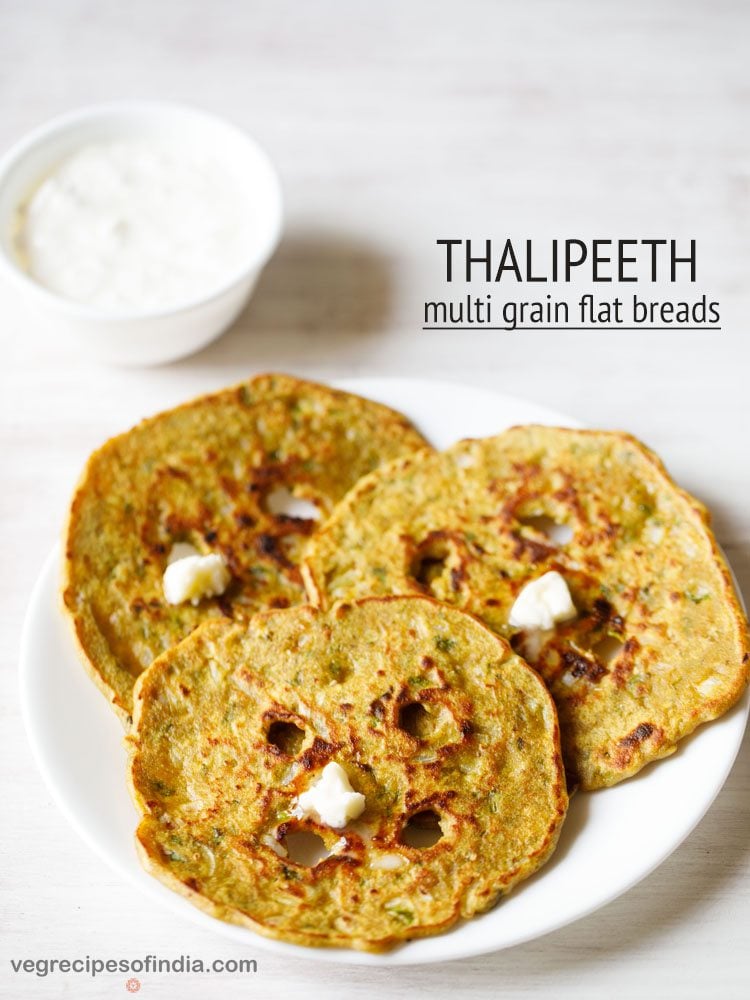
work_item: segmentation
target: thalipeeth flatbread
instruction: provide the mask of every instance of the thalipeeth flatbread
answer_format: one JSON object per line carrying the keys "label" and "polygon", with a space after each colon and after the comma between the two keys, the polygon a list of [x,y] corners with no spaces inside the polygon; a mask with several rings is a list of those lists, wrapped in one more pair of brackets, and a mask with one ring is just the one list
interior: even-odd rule
{"label": "thalipeeth flatbread", "polygon": [[[147,420],[103,445],[89,460],[72,502],[65,546],[64,602],[92,675],[122,716],[129,715],[134,680],[155,658],[209,617],[245,617],[259,608],[289,606],[305,600],[298,563],[301,546],[314,529],[316,509],[323,518],[358,479],[385,460],[425,447],[425,440],[403,416],[382,405],[345,392],[282,375],[263,375],[237,386],[198,399]],[[174,545],[189,544],[201,554],[221,554],[232,581],[223,595],[172,606],[166,602],[161,579]],[[300,517],[284,513],[286,494],[315,505]]]}
{"label": "thalipeeth flatbread", "polygon": [[[426,452],[401,458],[362,480],[341,503],[308,547],[304,570],[311,599],[322,605],[367,594],[426,592],[475,614],[510,641],[544,677],[557,703],[569,780],[589,789],[613,784],[637,772],[649,761],[673,753],[678,742],[700,724],[721,715],[738,700],[748,680],[747,626],[727,567],[712,535],[705,507],[674,484],[655,455],[628,434],[529,426],[514,428],[494,438],[462,442],[440,454]],[[565,577],[578,615],[546,632],[520,630],[509,625],[510,609],[524,585],[553,569]]]}
{"label": "thalipeeth flatbread", "polygon": [[[426,597],[369,599],[323,612],[307,606],[256,615],[248,624],[209,621],[153,663],[136,684],[131,746],[131,788],[142,817],[136,838],[144,864],[154,875],[216,917],[295,943],[380,951],[404,940],[437,933],[484,910],[543,864],[554,848],[567,805],[555,707],[542,681],[505,642],[471,616]],[[295,802],[331,761],[343,767],[355,791],[365,795],[364,813],[341,830],[296,815]],[[329,854],[313,866],[297,857],[300,836],[320,836]]]}

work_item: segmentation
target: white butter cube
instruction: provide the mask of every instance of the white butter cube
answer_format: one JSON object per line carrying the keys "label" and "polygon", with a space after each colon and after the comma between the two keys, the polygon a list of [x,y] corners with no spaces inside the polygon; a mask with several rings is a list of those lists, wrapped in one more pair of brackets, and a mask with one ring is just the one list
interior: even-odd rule
{"label": "white butter cube", "polygon": [[213,553],[206,555],[190,555],[176,559],[168,564],[163,575],[163,589],[165,598],[169,604],[176,605],[189,601],[195,606],[204,598],[222,595],[232,578],[222,555]]}
{"label": "white butter cube", "polygon": [[353,790],[345,770],[337,762],[329,762],[323,770],[320,778],[311,785],[309,789],[299,795],[293,813],[299,818],[310,817],[323,824],[337,829],[345,826],[349,820],[359,818],[365,807],[365,796]]}
{"label": "white butter cube", "polygon": [[526,585],[520,592],[510,611],[509,622],[511,626],[527,629],[552,629],[556,623],[574,618],[577,612],[565,580],[557,571],[549,571]]}

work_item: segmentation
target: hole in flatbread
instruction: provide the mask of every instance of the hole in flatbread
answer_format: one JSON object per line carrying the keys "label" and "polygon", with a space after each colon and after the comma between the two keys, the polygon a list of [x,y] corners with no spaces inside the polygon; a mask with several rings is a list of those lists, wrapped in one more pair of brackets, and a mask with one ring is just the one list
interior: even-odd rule
{"label": "hole in flatbread", "polygon": [[296,496],[285,487],[281,486],[274,489],[267,494],[264,501],[265,510],[275,517],[285,517],[297,520],[319,520],[321,516],[321,511],[314,503],[301,497]]}
{"label": "hole in flatbread", "polygon": [[454,452],[454,461],[456,466],[461,469],[467,469],[472,467],[477,463],[474,456],[470,451],[462,450]]}
{"label": "hole in flatbread", "polygon": [[175,562],[192,556],[201,555],[200,551],[190,543],[185,541],[178,541],[173,544],[167,558],[167,564],[170,565]]}
{"label": "hole in flatbread", "polygon": [[305,731],[295,724],[287,720],[277,720],[272,722],[268,729],[267,736],[267,742],[275,747],[282,753],[289,756],[296,756],[301,748],[305,737]]}
{"label": "hole in flatbread", "polygon": [[624,648],[624,643],[619,639],[613,636],[608,635],[593,646],[591,651],[599,662],[605,665],[609,664],[621,653]]}
{"label": "hole in flatbread", "polygon": [[450,583],[450,590],[456,589],[460,578],[456,577],[456,587],[454,587],[454,574],[451,570],[450,580],[447,579],[451,549],[447,541],[442,538],[428,537],[418,547],[410,568],[410,576],[419,585],[421,589],[438,597],[445,596],[435,592],[435,584],[442,580],[445,584],[437,589],[442,590]]}
{"label": "hole in flatbread", "polygon": [[403,828],[400,837],[401,842],[407,846],[423,849],[434,846],[443,836],[439,815],[434,810],[423,810],[411,816]]}
{"label": "hole in flatbread", "polygon": [[563,546],[570,542],[573,536],[573,530],[571,526],[567,524],[559,522],[546,515],[532,515],[518,518],[520,525],[528,526],[545,535],[550,542],[556,546]]}
{"label": "hole in flatbread", "polygon": [[510,640],[511,646],[515,652],[533,665],[537,662],[545,646],[555,636],[555,630],[528,629],[514,634]]}
{"label": "hole in flatbread", "polygon": [[289,860],[307,867],[314,867],[330,855],[322,837],[310,831],[304,830],[294,830],[286,834],[281,841]]}
{"label": "hole in flatbread", "polygon": [[435,726],[435,721],[432,716],[420,702],[411,702],[400,709],[398,715],[398,726],[408,734],[418,739],[426,739],[433,733]]}
{"label": "hole in flatbread", "polygon": [[441,556],[435,555],[428,555],[420,556],[415,562],[413,567],[412,576],[423,588],[430,590],[435,580],[442,576],[446,567],[447,557],[447,553]]}

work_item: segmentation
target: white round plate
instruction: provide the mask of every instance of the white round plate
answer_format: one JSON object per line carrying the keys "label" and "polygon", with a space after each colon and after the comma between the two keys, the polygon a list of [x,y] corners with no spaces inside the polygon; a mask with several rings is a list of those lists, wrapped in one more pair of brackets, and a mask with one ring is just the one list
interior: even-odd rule
{"label": "white round plate", "polygon": [[[374,965],[402,965],[450,960],[502,949],[548,933],[599,908],[646,876],[680,844],[706,812],[728,775],[742,739],[750,702],[747,696],[723,718],[698,730],[673,756],[614,788],[573,797],[556,854],[540,872],[517,888],[493,910],[442,935],[415,941],[383,955],[301,947],[266,939],[206,915],[144,873],[136,857],[133,834],[138,819],[124,783],[125,755],[121,725],[82,667],[59,601],[60,552],[56,548],[49,556],[32,595],[24,627],[21,657],[21,693],[27,731],[40,769],[58,805],[82,838],[118,872],[171,910],[229,938],[278,953],[318,960]],[[519,422],[577,426],[570,418],[516,398],[451,383],[406,379],[364,378],[337,382],[340,387],[380,400],[407,414],[436,446],[443,447],[462,437],[491,435]]]}

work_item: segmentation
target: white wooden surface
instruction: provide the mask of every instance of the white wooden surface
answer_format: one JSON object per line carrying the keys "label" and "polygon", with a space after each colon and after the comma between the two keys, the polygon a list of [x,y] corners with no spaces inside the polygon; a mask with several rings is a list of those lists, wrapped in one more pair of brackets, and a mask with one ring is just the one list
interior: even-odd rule
{"label": "white wooden surface", "polygon": [[[677,476],[713,508],[719,535],[746,590],[750,589],[750,512],[747,489],[750,142],[747,53],[750,11],[744,2],[474,2],[290,2],[51,0],[0,1],[0,147],[51,114],[94,100],[134,96],[184,99],[225,114],[248,128],[265,144],[282,170],[288,209],[286,236],[245,315],[223,339],[192,359],[150,371],[102,369],[38,333],[5,290],[0,298],[2,407],[0,765],[2,769],[0,997],[124,997],[124,977],[20,977],[10,973],[9,958],[160,955],[239,956],[240,950],[154,909],[92,856],[54,808],[30,757],[19,716],[15,675],[21,619],[36,572],[57,535],[71,487],[88,451],[109,434],[168,404],[260,369],[277,368],[319,377],[364,373],[446,377],[526,395],[598,426],[625,426],[657,448]],[[252,979],[223,976],[208,990],[200,977],[143,977],[142,997],[396,997],[408,992],[432,996],[679,997],[748,996],[750,903],[750,748],[746,743],[724,790],[696,832],[655,874],[618,901],[576,925],[512,951],[446,966],[395,971],[336,968],[281,960],[255,948],[261,971]],[[723,302],[723,333],[617,334],[429,334],[421,332],[421,302],[440,293],[440,266],[433,240],[444,235],[504,235],[694,236],[699,240],[701,283]]]}

